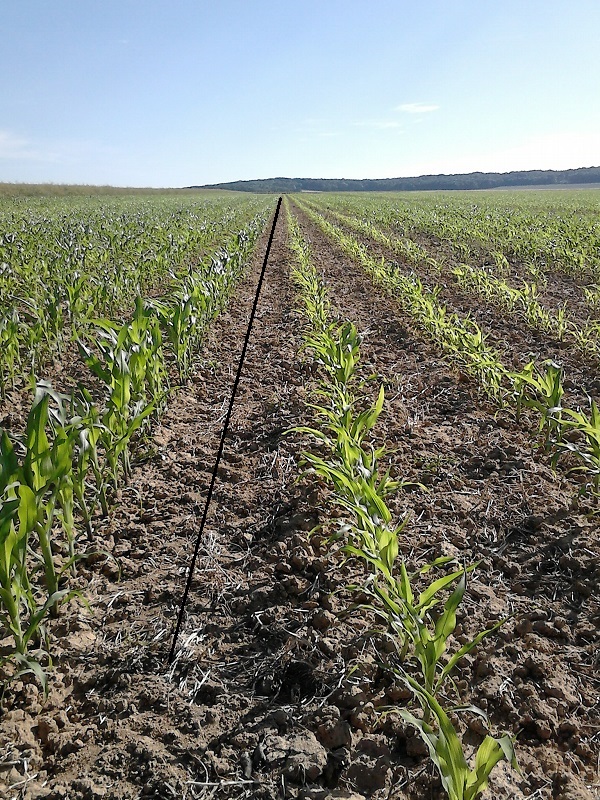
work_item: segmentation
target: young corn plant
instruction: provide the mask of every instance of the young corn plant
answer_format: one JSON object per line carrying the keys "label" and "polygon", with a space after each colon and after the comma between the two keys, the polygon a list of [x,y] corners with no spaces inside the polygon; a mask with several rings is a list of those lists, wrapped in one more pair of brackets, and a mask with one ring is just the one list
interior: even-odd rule
{"label": "young corn plant", "polygon": [[[106,479],[100,461],[98,445],[103,429],[100,419],[100,411],[93,403],[89,392],[83,387],[69,396],[54,391],[48,382],[39,381],[37,389],[46,393],[53,402],[48,408],[48,423],[52,441],[68,443],[71,465],[59,488],[57,496],[57,518],[61,523],[69,551],[69,563],[73,566],[83,555],[77,554],[75,546],[78,526],[75,520],[76,515],[81,517],[88,533],[92,532],[91,520],[99,500],[104,513],[108,513],[105,493]],[[90,471],[94,477],[96,485],[92,486],[89,481]]]}
{"label": "young corn plant", "polygon": [[7,387],[15,385],[15,380],[21,369],[21,349],[24,344],[24,332],[18,312],[14,307],[9,310],[4,310],[0,319],[0,352],[3,356],[0,365],[0,397],[4,398]]}
{"label": "young corn plant", "polygon": [[[49,423],[49,405],[51,398],[59,404],[62,399],[46,384],[40,382],[28,417],[23,441],[15,445],[4,430],[0,440],[0,614],[14,641],[13,655],[21,669],[33,671],[45,682],[39,663],[41,655],[31,657],[28,653],[30,643],[35,640],[39,644],[46,639],[44,621],[49,615],[56,616],[60,605],[78,593],[64,586],[69,570],[77,558],[71,547],[74,538],[72,462],[75,433],[71,428]],[[58,535],[59,522],[64,537]]]}
{"label": "young corn plant", "polygon": [[155,303],[155,307],[162,329],[174,355],[182,383],[189,379],[195,358],[207,325],[223,305],[234,282],[241,274],[258,234],[258,225],[252,225],[247,229],[240,231],[231,237],[226,247],[219,248],[212,256],[209,263],[204,264],[197,268],[189,268],[181,280],[175,274],[171,274],[172,279],[179,284],[170,302]]}
{"label": "young corn plant", "polygon": [[[37,519],[35,529],[38,547],[36,559],[43,570],[44,580],[49,596],[58,594],[60,579],[76,561],[73,544],[75,537],[73,476],[72,467],[77,430],[75,426],[64,424],[65,416],[63,402],[65,398],[52,390],[51,386],[45,382],[40,382],[37,387],[33,404],[28,416],[23,445],[25,450],[22,466],[23,481],[33,491],[37,509]],[[56,538],[56,522],[61,524],[64,537],[62,541]],[[52,614],[57,613],[57,604],[53,603],[50,607]],[[55,402],[57,407],[50,412],[50,400]]]}
{"label": "young corn plant", "polygon": [[583,288],[584,296],[586,301],[593,311],[598,312],[600,309],[600,286],[592,284]]}
{"label": "young corn plant", "polygon": [[[391,478],[389,469],[383,472],[379,468],[379,462],[386,452],[384,447],[375,448],[364,440],[374,425],[383,405],[383,390],[380,391],[377,401],[362,412],[353,414],[353,404],[345,404],[342,415],[336,421],[334,413],[327,409],[328,420],[322,429],[305,427],[297,430],[310,434],[326,446],[330,454],[325,458],[310,452],[303,452],[303,460],[313,472],[332,485],[336,502],[345,510],[352,523],[344,528],[347,541],[341,550],[349,556],[361,558],[374,569],[380,571],[391,579],[392,572],[397,555],[399,538],[407,523],[407,517],[398,525],[393,524],[392,515],[385,501],[386,497],[397,491],[402,483]],[[340,534],[332,534],[332,539],[338,539]]]}
{"label": "young corn plant", "polygon": [[[519,770],[514,749],[514,740],[508,734],[497,739],[487,734],[477,749],[474,766],[470,768],[466,759],[462,743],[449,717],[436,697],[409,676],[401,672],[400,675],[422,708],[423,717],[418,717],[406,709],[401,709],[400,713],[404,720],[415,727],[428,748],[430,756],[438,772],[444,789],[447,793],[449,800],[476,800],[488,786],[489,777],[496,764],[505,759],[514,769]],[[478,709],[466,709],[480,714]]]}
{"label": "young corn plant", "polygon": [[36,526],[38,515],[35,494],[25,481],[19,461],[7,432],[3,429],[0,442],[0,597],[2,602],[0,608],[3,621],[14,637],[15,652],[22,656],[26,655],[28,642],[36,629],[35,623],[30,627],[26,622],[30,612],[34,618],[37,607],[31,586],[28,562],[28,541]]}
{"label": "young corn plant", "polygon": [[315,273],[312,273],[305,278],[306,285],[305,304],[305,311],[311,322],[314,329],[317,334],[326,328],[330,314],[330,306],[326,290],[323,284]]}
{"label": "young corn plant", "polygon": [[[368,439],[383,409],[384,391],[382,386],[374,403],[355,397],[351,388],[357,377],[360,341],[355,326],[345,322],[340,326],[329,325],[305,336],[306,345],[325,374],[317,391],[320,403],[310,405],[321,425],[314,427],[305,426],[295,429],[318,439],[327,455],[303,452],[304,463],[333,487],[334,501],[345,510],[350,522],[329,539],[346,538],[342,553],[365,562],[369,575],[365,581],[355,588],[372,599],[368,607],[384,625],[384,632],[394,640],[398,662],[391,666],[410,687],[423,710],[421,719],[404,710],[405,719],[417,727],[428,743],[445,788],[451,798],[474,800],[485,788],[490,771],[513,746],[508,736],[495,740],[488,736],[479,748],[474,771],[468,768],[459,737],[436,696],[460,659],[472,650],[482,639],[500,626],[502,621],[482,632],[448,656],[446,652],[457,622],[457,609],[466,591],[466,574],[475,567],[460,567],[434,580],[416,596],[412,583],[434,568],[446,567],[453,559],[440,558],[409,576],[406,565],[398,558],[400,537],[408,520],[395,527],[385,499],[403,484],[391,479],[389,470],[381,474],[379,464],[386,447],[375,448]],[[405,671],[416,669],[421,679],[417,681]],[[312,283],[300,280],[303,289],[309,291]]]}
{"label": "young corn plant", "polygon": [[501,277],[507,277],[510,273],[510,265],[504,253],[500,251],[492,251],[490,254],[494,262],[496,269],[498,273]]}
{"label": "young corn plant", "polygon": [[548,451],[553,443],[561,440],[564,427],[563,418],[562,398],[564,394],[563,381],[563,371],[561,366],[551,361],[545,361],[546,372],[542,372],[535,366],[534,362],[529,362],[520,373],[511,373],[516,401],[517,419],[523,407],[534,409],[539,413],[540,419],[538,429],[544,436],[543,448]]}
{"label": "young corn plant", "polygon": [[162,350],[162,338],[157,320],[144,306],[139,297],[136,301],[136,311],[132,322],[119,327],[108,320],[96,321],[97,345],[102,357],[98,356],[82,342],[78,342],[81,355],[89,368],[105,385],[108,390],[100,435],[109,466],[114,490],[118,489],[119,464],[122,468],[125,480],[129,479],[131,472],[130,443],[135,433],[144,427],[148,419],[164,402],[165,392],[164,380],[166,372]]}
{"label": "young corn plant", "polygon": [[[77,499],[79,510],[88,533],[92,534],[92,519],[99,504],[104,517],[109,515],[109,509],[107,494],[107,485],[106,464],[99,449],[104,437],[108,437],[108,433],[102,421],[102,413],[94,403],[88,390],[80,384],[77,393],[73,394],[71,401],[71,424],[77,426],[78,438],[75,449],[75,456],[73,466],[73,488]],[[90,471],[94,479],[94,485],[90,480]]]}
{"label": "young corn plant", "polygon": [[78,330],[85,321],[93,316],[95,304],[93,300],[93,282],[90,281],[87,276],[75,271],[72,276],[71,281],[67,281],[64,286],[66,297],[65,302],[68,318],[71,326],[73,339],[76,339]]}
{"label": "young corn plant", "polygon": [[367,607],[384,625],[383,633],[391,636],[402,669],[420,672],[420,683],[428,693],[437,696],[459,661],[472,650],[486,637],[497,630],[506,620],[502,620],[481,632],[447,657],[446,652],[457,625],[457,611],[466,591],[468,573],[475,569],[476,565],[456,568],[434,580],[421,591],[417,593],[414,588],[417,581],[421,582],[424,575],[433,570],[447,567],[453,563],[453,558],[441,557],[409,574],[405,564],[399,563],[399,574],[391,575],[379,570],[384,580],[376,573],[362,590],[373,600]]}
{"label": "young corn plant", "polygon": [[311,262],[310,246],[301,233],[297,221],[291,214],[287,205],[286,207],[288,228],[290,232],[289,245],[296,257],[298,264],[292,271],[293,278],[300,292],[305,314],[308,318],[312,329],[317,333],[322,332],[330,323],[331,308],[326,287]]}
{"label": "young corn plant", "polygon": [[322,330],[318,330],[305,337],[305,346],[311,349],[315,355],[316,359],[325,369],[334,385],[344,387],[348,386],[355,374],[357,362],[359,358],[360,338],[356,328],[351,322],[345,322],[339,327],[334,325]]}
{"label": "young corn plant", "polygon": [[184,284],[172,305],[161,305],[157,307],[161,326],[174,354],[178,368],[180,380],[184,382],[189,378],[193,362],[193,356],[203,333],[206,316],[206,298],[199,286],[190,286]]}
{"label": "young corn plant", "polygon": [[600,499],[600,409],[595,401],[590,398],[590,415],[588,416],[583,412],[565,408],[563,422],[563,429],[577,432],[578,438],[574,441],[559,441],[556,445],[556,453],[553,459],[554,466],[560,455],[566,452],[574,454],[582,463],[572,468],[570,472],[580,472],[591,476],[591,480],[581,488],[580,495],[590,491],[596,499]]}
{"label": "young corn plant", "polygon": [[505,370],[494,351],[485,344],[485,336],[474,321],[468,318],[462,319],[455,314],[449,314],[444,306],[438,300],[440,288],[427,289],[418,277],[412,274],[407,276],[399,272],[396,266],[388,263],[384,258],[376,259],[371,256],[366,246],[349,236],[320,215],[303,206],[306,212],[328,237],[339,244],[341,248],[384,288],[400,301],[402,305],[418,322],[425,331],[433,338],[468,372],[478,378],[486,392],[495,399],[500,400],[503,394],[502,384],[505,377]]}
{"label": "young corn plant", "polygon": [[588,319],[580,326],[571,324],[570,331],[576,347],[586,355],[591,356],[596,359],[600,356],[600,321]]}

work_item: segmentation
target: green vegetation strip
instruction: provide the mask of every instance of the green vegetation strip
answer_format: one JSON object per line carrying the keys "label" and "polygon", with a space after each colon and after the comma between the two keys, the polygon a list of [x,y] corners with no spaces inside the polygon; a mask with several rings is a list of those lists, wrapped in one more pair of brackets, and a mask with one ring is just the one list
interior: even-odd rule
{"label": "green vegetation strip", "polygon": [[[380,388],[375,401],[370,403],[359,377],[360,335],[350,321],[332,322],[327,290],[312,263],[310,249],[288,207],[289,241],[297,263],[293,273],[308,324],[304,345],[320,369],[321,379],[315,392],[317,402],[310,405],[315,424],[295,429],[314,438],[325,455],[308,451],[302,454],[307,473],[316,475],[332,487],[333,499],[345,513],[344,523],[328,537],[330,545],[342,541],[341,553],[363,563],[365,569],[362,583],[350,588],[369,599],[357,607],[376,616],[382,626],[382,633],[394,645],[383,666],[405,684],[412,694],[414,707],[393,709],[420,732],[450,800],[475,800],[485,790],[491,770],[503,758],[517,768],[512,737],[505,735],[498,739],[486,734],[477,751],[473,768],[468,765],[460,732],[449,717],[463,711],[486,717],[480,709],[447,704],[447,694],[453,682],[449,678],[459,660],[504,622],[483,631],[451,654],[447,653],[457,622],[457,610],[465,594],[467,573],[475,568],[458,566],[452,558],[441,557],[410,574],[399,554],[399,543],[409,519],[394,524],[386,499],[403,485],[380,466],[387,449],[374,446],[370,437],[384,406],[384,387]],[[423,586],[425,575],[440,570],[446,573]]]}
{"label": "green vegetation strip", "polygon": [[[463,263],[451,268],[449,274],[463,291],[475,293],[488,304],[494,305],[524,321],[531,328],[545,333],[558,341],[570,340],[583,353],[596,359],[600,357],[600,322],[589,317],[581,326],[568,314],[566,304],[555,310],[548,309],[538,300],[538,283],[523,280],[519,289],[507,283],[508,262],[501,253],[495,252],[496,269],[504,274],[498,278],[487,269],[479,268]],[[444,262],[433,257],[427,249],[408,238],[389,235],[377,227],[373,222],[347,215],[329,208],[327,213],[347,227],[364,235],[393,252],[406,262],[416,267],[424,267],[441,275],[448,271]],[[596,302],[593,288],[584,288],[591,305]],[[318,210],[318,205],[307,203],[312,210]]]}
{"label": "green vegetation strip", "polygon": [[136,295],[171,298],[172,292],[185,285],[186,279],[202,270],[210,271],[209,253],[215,256],[215,269],[220,269],[221,253],[234,251],[237,237],[260,214],[264,215],[271,201],[248,198],[225,200],[221,197],[214,200],[159,196],[155,197],[29,198],[25,200],[0,198],[0,340],[0,394],[43,370],[52,358],[62,358],[71,343],[99,317],[123,321],[131,314]]}
{"label": "green vegetation strip", "polygon": [[522,270],[537,282],[553,269],[584,283],[598,283],[600,279],[600,190],[574,192],[538,192],[448,193],[365,195],[335,195],[313,196],[311,202],[323,209],[335,210],[351,216],[358,217],[384,229],[394,236],[411,239],[426,236],[430,241],[438,243],[460,261],[484,260],[494,264]]}

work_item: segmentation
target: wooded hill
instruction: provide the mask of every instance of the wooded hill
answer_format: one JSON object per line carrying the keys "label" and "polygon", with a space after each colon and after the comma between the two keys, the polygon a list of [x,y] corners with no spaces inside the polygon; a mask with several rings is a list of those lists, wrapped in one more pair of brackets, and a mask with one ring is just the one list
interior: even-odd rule
{"label": "wooded hill", "polygon": [[380,179],[336,179],[286,178],[282,177],[185,187],[192,189],[220,189],[261,193],[268,193],[372,191],[463,190],[491,189],[500,187],[559,186],[581,184],[600,183],[600,166],[559,171],[547,170],[517,171],[505,173],[486,173],[480,172],[452,175],[427,175],[415,177]]}

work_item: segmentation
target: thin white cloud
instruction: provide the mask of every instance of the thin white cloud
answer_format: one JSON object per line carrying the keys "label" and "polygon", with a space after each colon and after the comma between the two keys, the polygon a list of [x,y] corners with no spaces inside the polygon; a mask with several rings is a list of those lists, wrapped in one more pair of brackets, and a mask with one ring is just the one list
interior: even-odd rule
{"label": "thin white cloud", "polygon": [[518,145],[486,154],[485,169],[507,172],[513,170],[546,169],[562,170],[586,166],[600,166],[600,130],[593,133],[569,132],[562,132],[545,134],[527,138]]}
{"label": "thin white cloud", "polygon": [[[330,120],[323,118],[305,118],[294,125],[293,130],[294,133],[301,136],[303,141],[309,141],[315,137],[322,138],[333,138],[342,135],[341,131],[335,129]],[[277,130],[288,130],[285,126]]]}
{"label": "thin white cloud", "polygon": [[418,102],[416,103],[408,103],[399,105],[396,110],[410,114],[417,114],[430,113],[438,110],[440,106],[433,104],[429,104]]}
{"label": "thin white cloud", "polygon": [[308,117],[300,121],[300,124],[304,126],[309,127],[321,126],[328,123],[325,118],[312,117]]}
{"label": "thin white cloud", "polygon": [[365,120],[353,122],[353,125],[359,127],[368,127],[382,130],[391,129],[399,129],[403,127],[401,122],[389,120]]}
{"label": "thin white cloud", "polygon": [[105,145],[99,141],[73,139],[35,140],[17,134],[7,129],[0,129],[0,181],[37,182],[71,182],[96,183],[107,182],[106,178],[98,177],[104,173],[109,174],[109,170],[114,167],[116,163],[125,161],[117,148]]}

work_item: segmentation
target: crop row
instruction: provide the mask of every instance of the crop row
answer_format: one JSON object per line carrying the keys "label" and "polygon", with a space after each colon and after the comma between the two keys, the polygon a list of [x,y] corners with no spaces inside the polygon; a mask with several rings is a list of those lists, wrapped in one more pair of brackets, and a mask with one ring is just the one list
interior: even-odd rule
{"label": "crop row", "polygon": [[227,301],[235,281],[240,277],[266,220],[260,213],[212,254],[179,269],[168,299],[156,300],[135,294],[132,314],[123,321],[96,318],[77,330],[77,344],[81,358],[94,377],[93,382],[79,379],[69,395],[58,393],[48,381],[36,380],[35,394],[22,436],[0,429],[0,619],[7,635],[5,661],[16,664],[19,673],[32,670],[45,684],[45,667],[52,662],[46,620],[57,615],[60,606],[78,593],[69,587],[78,562],[91,554],[85,548],[84,530],[91,535],[97,514],[107,515],[119,485],[131,475],[131,450],[164,408],[171,388],[188,377],[207,325]]}
{"label": "crop row", "polygon": [[62,356],[69,344],[91,320],[106,317],[121,319],[132,311],[135,296],[162,295],[169,286],[180,284],[194,261],[223,245],[230,247],[236,231],[242,230],[265,205],[265,201],[193,201],[167,197],[158,199],[114,198],[110,201],[85,198],[58,201],[50,199],[24,202],[0,200],[0,295],[3,299],[0,311],[0,394],[23,377],[40,371],[49,358]]}
{"label": "crop row", "polygon": [[[308,451],[303,454],[306,475],[314,475],[331,487],[332,500],[344,513],[338,529],[329,532],[328,541],[345,558],[363,564],[360,581],[348,588],[362,600],[354,608],[376,619],[379,634],[392,644],[385,658],[384,669],[407,686],[414,704],[391,709],[416,728],[424,741],[450,800],[476,800],[486,787],[491,770],[502,758],[517,766],[511,736],[495,738],[488,733],[478,747],[473,768],[468,765],[458,725],[450,719],[465,711],[486,717],[481,710],[450,702],[453,669],[480,641],[499,627],[502,622],[482,631],[457,649],[452,646],[459,607],[467,587],[467,574],[473,570],[443,556],[412,571],[399,555],[399,543],[406,534],[408,517],[395,524],[387,500],[406,483],[392,478],[385,466],[386,446],[374,446],[371,435],[384,408],[384,386],[373,401],[368,398],[360,372],[360,335],[351,321],[332,322],[327,290],[312,263],[310,249],[294,218],[288,213],[290,243],[296,262],[293,277],[299,291],[307,324],[304,347],[318,366],[320,378],[311,406],[314,424],[296,429],[318,443],[318,452]],[[427,584],[429,574],[437,576]]]}
{"label": "crop row", "polygon": [[411,239],[424,237],[448,251],[459,261],[485,261],[521,269],[536,280],[554,270],[594,284],[600,283],[600,221],[596,192],[567,193],[561,192],[558,197],[554,194],[508,193],[502,195],[478,193],[476,200],[472,194],[411,194],[410,200],[397,196],[328,196],[317,201],[322,208],[328,208],[363,218],[399,236]]}
{"label": "crop row", "polygon": [[543,446],[555,467],[565,453],[570,457],[569,470],[585,476],[579,494],[590,493],[598,499],[600,492],[600,413],[597,403],[590,397],[589,412],[580,408],[565,408],[563,404],[564,380],[562,368],[548,360],[538,367],[532,360],[517,372],[506,367],[494,349],[487,344],[485,333],[474,320],[449,312],[439,300],[439,287],[427,288],[414,273],[404,274],[397,265],[371,256],[367,247],[306,205],[301,203],[302,208],[324,234],[365,270],[375,282],[394,297],[424,332],[434,340],[460,369],[473,376],[488,395],[501,407],[512,410],[518,423],[525,408],[537,413],[537,432],[543,436]]}
{"label": "crop row", "polygon": [[[569,313],[566,303],[558,308],[552,309],[540,302],[537,283],[523,280],[517,285],[510,284],[504,275],[498,276],[497,272],[506,273],[507,266],[496,252],[497,270],[486,267],[477,267],[463,263],[454,266],[450,266],[431,255],[427,249],[410,239],[388,234],[371,222],[330,209],[328,213],[343,225],[382,245],[397,255],[405,262],[417,268],[424,268],[441,277],[450,276],[463,292],[476,295],[485,302],[515,317],[519,322],[523,321],[531,328],[542,332],[559,342],[568,341],[581,353],[596,360],[600,359],[600,323],[596,319],[588,317],[582,324]],[[319,209],[313,204],[309,204],[312,209]]]}

